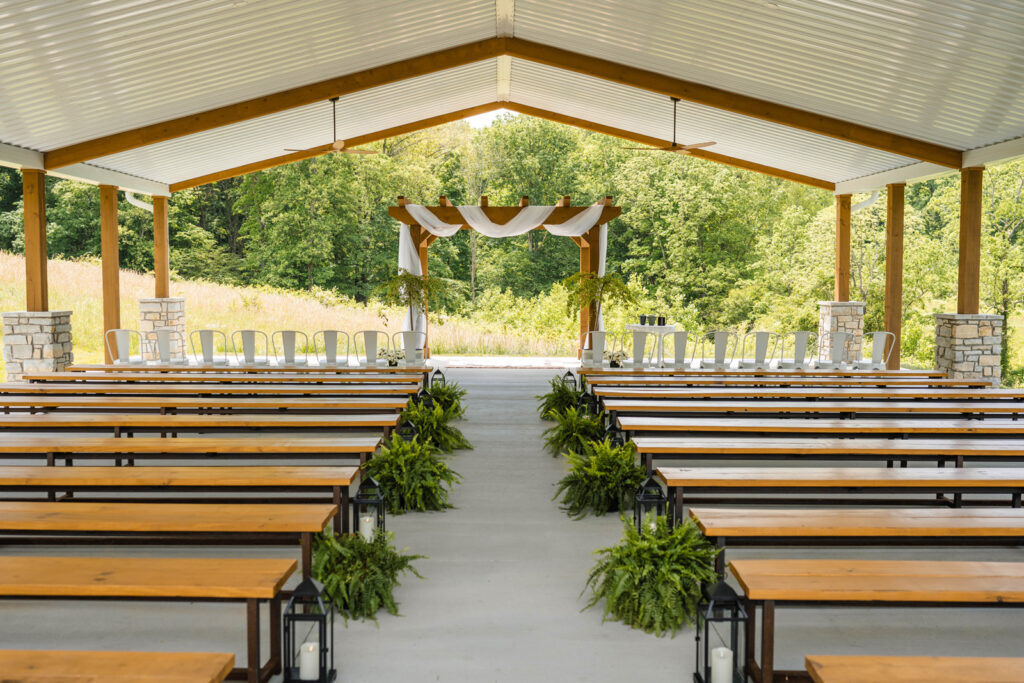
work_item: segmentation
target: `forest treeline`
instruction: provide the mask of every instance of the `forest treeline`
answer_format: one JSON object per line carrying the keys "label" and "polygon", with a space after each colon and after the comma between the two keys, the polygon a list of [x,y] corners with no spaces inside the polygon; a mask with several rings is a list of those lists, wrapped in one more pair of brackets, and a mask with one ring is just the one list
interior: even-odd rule
{"label": "forest treeline", "polygon": [[[834,203],[829,192],[680,155],[628,151],[620,140],[526,116],[502,115],[489,127],[472,129],[463,121],[377,143],[378,156],[333,154],[174,194],[170,212],[171,267],[178,278],[333,292],[335,296],[365,302],[397,268],[397,225],[386,212],[400,194],[415,202],[434,204],[440,194],[457,203],[476,203],[484,193],[492,205],[517,204],[524,194],[535,204],[550,204],[567,194],[577,206],[611,195],[623,214],[610,225],[607,268],[629,280],[642,300],[689,328],[816,329],[818,301],[832,298]],[[546,324],[561,312],[557,282],[578,269],[578,249],[572,241],[539,231],[499,241],[463,231],[431,245],[430,271],[465,283],[444,314],[472,317],[487,324],[571,334],[572,324]],[[960,180],[951,176],[907,186],[903,356],[912,363],[932,362],[935,313],[955,311]],[[982,310],[1007,316],[1012,343],[1004,355],[1004,373],[1021,374],[1022,354],[1015,330],[1024,298],[1024,161],[987,169],[984,192]],[[99,254],[99,204],[95,187],[51,178],[47,183],[49,255],[73,258]],[[885,192],[874,203],[852,215],[852,297],[867,302],[866,330],[881,329],[885,263]],[[122,267],[144,271],[152,269],[152,227],[150,215],[122,200],[120,207],[120,257]],[[0,168],[0,250],[22,251],[21,184],[18,172]]]}

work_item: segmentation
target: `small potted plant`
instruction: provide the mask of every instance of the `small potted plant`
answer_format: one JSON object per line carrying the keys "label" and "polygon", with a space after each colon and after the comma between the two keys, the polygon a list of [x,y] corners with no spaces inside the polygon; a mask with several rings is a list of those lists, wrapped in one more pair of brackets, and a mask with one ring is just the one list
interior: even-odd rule
{"label": "small potted plant", "polygon": [[605,351],[604,355],[604,359],[609,361],[609,367],[614,368],[618,368],[622,367],[622,363],[626,357],[625,351],[620,350],[614,351]]}
{"label": "small potted plant", "polygon": [[399,361],[405,359],[405,353],[403,349],[378,349],[377,357],[380,358],[386,359],[389,367],[396,367]]}

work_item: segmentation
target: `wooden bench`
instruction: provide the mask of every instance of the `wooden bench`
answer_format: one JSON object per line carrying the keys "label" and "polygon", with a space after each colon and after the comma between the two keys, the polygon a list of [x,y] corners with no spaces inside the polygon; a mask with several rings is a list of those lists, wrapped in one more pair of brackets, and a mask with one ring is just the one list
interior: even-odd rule
{"label": "wooden bench", "polygon": [[[229,675],[243,677],[251,683],[262,683],[281,670],[280,650],[281,608],[279,594],[285,582],[296,570],[296,561],[281,559],[226,559],[103,557],[36,557],[0,556],[0,599],[108,599],[176,601],[239,601],[245,603],[247,618],[247,667],[233,670]],[[261,666],[260,649],[260,602],[269,602],[270,653],[267,662]]]}
{"label": "wooden bench", "polygon": [[217,397],[221,396],[292,397],[411,396],[420,390],[418,385],[410,383],[396,384],[338,384],[334,385],[312,384],[307,385],[227,383],[221,384],[102,382],[34,382],[0,383],[0,396],[90,396],[97,395]]}
{"label": "wooden bench", "polygon": [[1024,460],[1024,440],[1010,439],[957,437],[939,438],[903,438],[893,439],[864,437],[855,439],[806,436],[787,437],[783,436],[688,436],[682,437],[636,437],[632,440],[648,473],[652,472],[655,459],[705,461],[782,459],[802,462],[815,460],[834,461],[885,461],[890,468],[897,461],[904,467],[909,461],[935,462],[940,468],[948,463],[961,468],[966,461],[1014,462]]}
{"label": "wooden bench", "polygon": [[120,651],[16,650],[0,650],[0,675],[3,681],[16,681],[20,683],[221,683],[233,669],[234,654],[216,653],[185,653]]}
{"label": "wooden bench", "polygon": [[41,374],[25,374],[22,379],[33,382],[153,382],[194,383],[226,383],[224,382],[303,384],[419,384],[422,378],[417,375],[401,374],[307,375],[291,373],[181,373],[156,373],[134,372],[112,373],[54,372]]}
{"label": "wooden bench", "polygon": [[78,411],[117,412],[123,414],[129,412],[143,412],[178,413],[207,412],[251,414],[282,413],[340,413],[357,414],[364,413],[400,412],[408,405],[408,398],[352,397],[246,397],[228,396],[206,397],[184,396],[114,396],[97,394],[86,396],[0,396],[0,407],[5,415],[14,412],[38,412],[67,410]]}
{"label": "wooden bench", "polygon": [[307,578],[311,573],[312,535],[321,533],[338,512],[337,506],[325,504],[237,504],[127,503],[0,501],[0,536],[7,535],[16,542],[43,541],[50,543],[67,543],[69,539],[85,539],[90,545],[126,540],[160,543],[180,539],[193,543],[242,543],[253,545],[300,542],[302,575]]}
{"label": "wooden bench", "polygon": [[820,416],[852,418],[896,414],[909,414],[947,418],[952,415],[981,418],[987,415],[996,415],[1016,418],[1024,414],[1024,401],[1003,402],[982,400],[966,401],[953,401],[938,399],[911,401],[892,400],[886,401],[844,401],[840,400],[794,401],[763,399],[733,400],[642,400],[615,398],[602,400],[604,408],[617,414],[647,415],[675,414],[680,413],[701,416],[753,415],[759,418],[768,415],[816,417]]}
{"label": "wooden bench", "polygon": [[[976,607],[1024,607],[1024,563],[1000,562],[815,560],[764,560],[744,559],[730,561],[730,567],[747,599],[747,672],[755,682],[811,680],[805,671],[777,671],[774,664],[775,628],[775,610],[777,606]],[[758,663],[755,652],[756,616],[759,606],[762,613],[761,657]]]}
{"label": "wooden bench", "polygon": [[53,466],[59,458],[67,465],[72,465],[75,460],[113,459],[117,466],[126,458],[131,465],[135,459],[177,459],[193,458],[212,459],[238,458],[255,459],[272,458],[282,462],[296,458],[347,459],[358,458],[361,465],[367,462],[382,441],[378,436],[335,436],[305,437],[258,435],[236,435],[224,437],[181,437],[170,439],[155,437],[139,437],[128,439],[113,437],[0,433],[0,458],[13,459],[44,457],[47,465]]}
{"label": "wooden bench", "polygon": [[[1019,509],[1024,488],[1024,468],[916,468],[898,469],[867,467],[846,468],[828,467],[717,467],[685,468],[659,467],[655,472],[668,488],[674,520],[682,522],[684,510],[684,491],[691,505],[726,502],[734,504],[740,501],[736,493],[756,493],[761,495],[822,493],[831,495],[857,492],[913,494],[928,493],[936,494],[959,493],[1009,494],[1009,506]],[[810,499],[789,496],[784,498],[763,498],[755,502],[795,504],[866,504],[860,499],[814,497]],[[942,497],[935,500],[898,498],[869,501],[883,505],[940,503],[946,505],[960,505],[961,498],[952,500]],[[692,498],[693,493],[713,493],[717,496]]]}
{"label": "wooden bench", "polygon": [[181,432],[223,432],[259,430],[307,432],[311,430],[348,430],[353,429],[382,431],[386,438],[399,421],[398,414],[340,415],[294,415],[290,414],[256,415],[233,414],[219,415],[175,414],[124,414],[54,412],[42,414],[12,414],[0,415],[0,430],[37,431],[51,432],[57,430],[92,431],[111,432],[115,437],[143,432],[155,432],[174,434]]}
{"label": "wooden bench", "polygon": [[806,370],[767,369],[763,370],[749,369],[726,369],[722,370],[708,369],[652,368],[593,368],[583,367],[578,370],[580,375],[588,377],[623,376],[650,377],[672,376],[687,377],[778,377],[785,378],[822,377],[945,378],[947,373],[933,370],[869,370],[847,369],[825,369],[821,368]]}
{"label": "wooden bench", "polygon": [[689,515],[708,539],[721,550],[716,559],[716,567],[721,574],[725,569],[726,546],[785,546],[802,545],[819,546],[942,545],[1024,545],[1024,509],[895,509],[859,508],[846,510],[828,509],[730,508],[691,508]]}
{"label": "wooden bench", "polygon": [[[252,503],[254,498],[238,495],[246,493],[302,493],[301,498],[260,498],[258,502],[319,503],[330,502],[339,512],[334,518],[334,529],[339,532],[348,532],[349,489],[357,475],[358,468],[333,466],[276,466],[153,466],[124,468],[112,467],[64,467],[0,466],[0,492],[44,492],[49,500],[56,500],[58,492],[66,492],[65,500],[78,492],[136,492],[161,493],[160,497],[132,498],[120,496],[110,502],[147,502]],[[193,499],[169,497],[163,494],[175,492],[233,494],[229,496]]]}
{"label": "wooden bench", "polygon": [[925,387],[911,388],[905,387],[825,388],[777,386],[773,387],[642,387],[594,386],[591,391],[600,399],[618,398],[636,400],[678,399],[698,400],[761,399],[810,400],[870,400],[874,401],[932,399],[957,400],[1017,401],[1024,400],[1024,390],[993,388],[937,388]]}
{"label": "wooden bench", "polygon": [[588,384],[594,387],[615,385],[635,387],[654,386],[720,386],[733,387],[760,386],[861,387],[968,387],[981,388],[992,387],[991,382],[984,380],[930,378],[894,378],[798,377],[726,377],[717,375],[702,377],[645,377],[623,376],[595,376],[588,379]]}
{"label": "wooden bench", "polygon": [[168,373],[205,372],[228,373],[233,372],[255,374],[265,373],[357,375],[365,373],[386,374],[419,374],[426,383],[435,368],[423,365],[393,366],[386,365],[364,366],[276,365],[192,365],[151,363],[153,364],[85,364],[73,365],[66,368],[67,372],[120,373],[124,372],[139,373]]}
{"label": "wooden bench", "polygon": [[808,655],[805,659],[805,666],[813,683],[862,683],[874,681],[894,683],[1020,683],[1024,669],[1024,658],[924,656],[884,656]]}

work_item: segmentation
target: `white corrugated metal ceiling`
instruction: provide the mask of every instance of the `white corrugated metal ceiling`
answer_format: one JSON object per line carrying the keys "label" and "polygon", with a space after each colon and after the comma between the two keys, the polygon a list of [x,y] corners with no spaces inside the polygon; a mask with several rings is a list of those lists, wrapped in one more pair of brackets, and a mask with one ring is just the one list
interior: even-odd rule
{"label": "white corrugated metal ceiling", "polygon": [[[1013,0],[498,0],[0,0],[0,143],[44,151],[490,37],[499,32],[963,150],[1024,137],[1024,3]],[[329,141],[330,106],[323,102],[92,160],[89,164],[168,184],[281,154],[281,149],[311,147]],[[717,141],[714,152],[834,182],[912,165],[913,159],[690,103],[680,103],[680,139]],[[666,97],[515,58],[509,87],[512,101],[656,137],[670,138],[671,109]],[[349,137],[496,100],[499,69],[489,60],[348,95],[339,102],[339,137]]]}

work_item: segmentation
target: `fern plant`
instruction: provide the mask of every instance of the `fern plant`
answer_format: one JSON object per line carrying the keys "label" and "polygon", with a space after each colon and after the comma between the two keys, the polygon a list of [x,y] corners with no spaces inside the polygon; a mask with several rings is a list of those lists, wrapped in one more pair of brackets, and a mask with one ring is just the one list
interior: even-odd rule
{"label": "fern plant", "polygon": [[398,615],[398,605],[394,596],[394,588],[399,585],[398,576],[405,572],[410,572],[419,578],[423,578],[412,565],[413,560],[425,559],[423,555],[405,554],[392,545],[392,533],[377,533],[371,542],[356,534],[337,534],[324,532],[313,539],[312,576],[324,585],[325,596],[345,619],[376,619],[376,613],[382,608],[394,615]]}
{"label": "fern plant", "polygon": [[613,446],[607,437],[602,441],[585,441],[582,453],[570,450],[567,455],[571,470],[558,482],[554,499],[564,494],[561,508],[574,518],[581,518],[589,513],[600,515],[614,511],[621,512],[631,508],[633,495],[645,479],[645,469],[637,463],[635,446],[630,442],[622,446]]}
{"label": "fern plant", "polygon": [[598,550],[599,559],[589,574],[583,592],[591,590],[591,597],[584,610],[604,601],[603,620],[618,620],[645,631],[660,636],[670,632],[674,635],[682,626],[695,623],[702,582],[715,582],[717,578],[713,561],[719,551],[706,539],[691,518],[673,528],[669,528],[665,516],[648,520],[652,526],[640,534],[630,520],[624,520],[624,535],[619,544]]}
{"label": "fern plant", "polygon": [[552,410],[547,414],[557,423],[545,430],[543,434],[546,446],[553,456],[571,451],[584,452],[585,443],[589,441],[600,441],[604,439],[605,431],[603,424],[603,412],[592,416],[578,410],[574,406],[559,410]]}
{"label": "fern plant", "polygon": [[433,384],[426,390],[433,400],[435,404],[439,404],[446,412],[451,410],[452,419],[461,419],[466,412],[461,400],[466,396],[467,391],[455,382],[443,384]]}
{"label": "fern plant", "polygon": [[567,408],[576,406],[584,390],[571,388],[562,382],[561,377],[557,376],[550,379],[551,391],[535,397],[539,400],[538,412],[543,420],[554,420],[549,414],[553,411],[562,411]]}
{"label": "fern plant", "polygon": [[402,413],[403,420],[408,420],[417,427],[419,443],[430,446],[443,453],[450,453],[458,449],[472,449],[471,445],[459,429],[450,423],[459,417],[460,406],[456,404],[449,404],[447,408],[437,402],[430,409],[420,403],[411,401]]}
{"label": "fern plant", "polygon": [[430,445],[421,444],[418,436],[409,442],[399,437],[394,437],[382,446],[381,453],[370,459],[363,467],[367,474],[375,479],[380,486],[388,513],[398,514],[408,511],[437,511],[452,507],[449,501],[450,488],[461,480],[461,476],[449,467]]}

